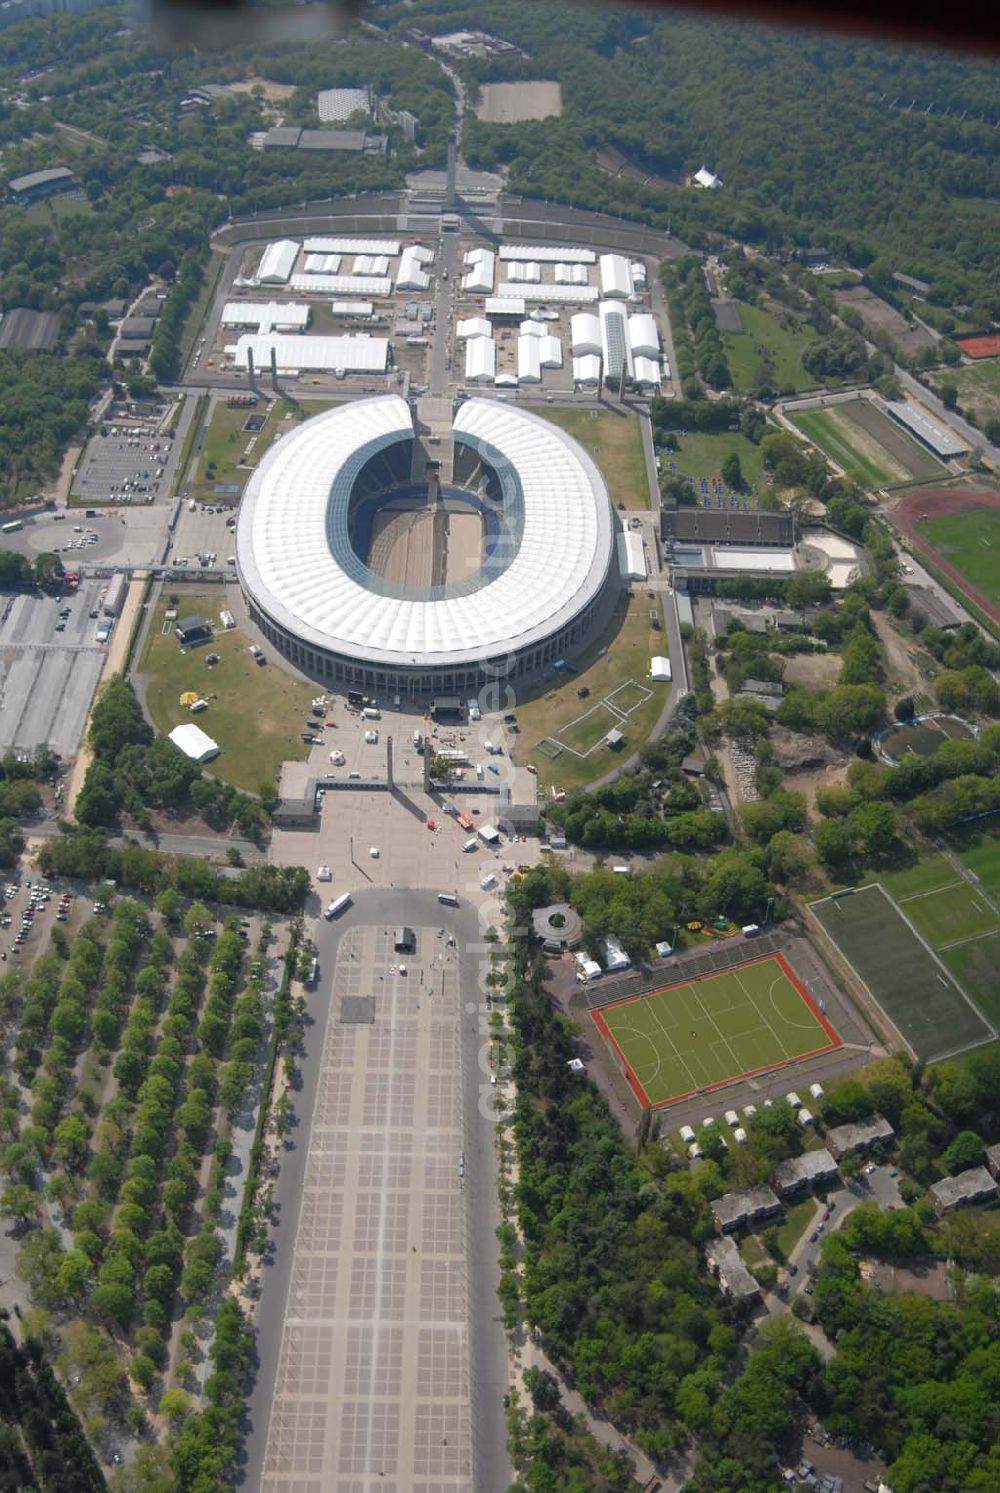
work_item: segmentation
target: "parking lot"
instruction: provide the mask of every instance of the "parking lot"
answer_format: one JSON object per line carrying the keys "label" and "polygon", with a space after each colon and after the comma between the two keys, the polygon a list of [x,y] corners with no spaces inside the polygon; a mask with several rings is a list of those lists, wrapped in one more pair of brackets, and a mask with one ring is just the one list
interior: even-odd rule
{"label": "parking lot", "polygon": [[106,505],[137,505],[153,503],[169,493],[174,452],[174,438],[151,426],[106,426],[90,440],[78,466],[70,496],[78,501]]}
{"label": "parking lot", "polygon": [[96,641],[99,601],[107,583],[94,580],[85,583],[78,594],[61,599],[24,595],[0,599],[0,751],[31,751],[44,743],[65,757],[76,752],[104,661],[105,647]]}
{"label": "parking lot", "polygon": [[[21,530],[4,537],[4,548],[31,555],[56,552],[67,570],[118,565],[146,565],[155,561],[162,546],[167,517],[167,506],[160,504],[152,507],[126,508],[118,511],[96,508],[90,518],[83,509],[60,510],[62,517],[53,512],[45,512],[25,519]],[[97,534],[97,540],[77,548],[69,548],[88,531]]]}

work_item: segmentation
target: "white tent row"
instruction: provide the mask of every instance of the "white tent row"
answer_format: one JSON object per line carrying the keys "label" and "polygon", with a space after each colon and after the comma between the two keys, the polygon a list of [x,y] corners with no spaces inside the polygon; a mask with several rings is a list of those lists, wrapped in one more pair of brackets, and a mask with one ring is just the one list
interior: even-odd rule
{"label": "white tent row", "polygon": [[299,250],[298,242],[291,240],[279,240],[268,244],[262,256],[255,278],[259,284],[286,283],[291,275]]}
{"label": "white tent row", "polygon": [[653,316],[646,311],[628,316],[628,331],[630,347],[634,355],[641,355],[654,358],[658,356],[660,347],[658,330]]}
{"label": "white tent row", "polygon": [[502,281],[497,285],[497,297],[504,298],[522,299],[526,301],[540,301],[563,304],[586,304],[598,301],[598,289],[592,286],[575,286],[550,284],[534,285]]}
{"label": "white tent row", "polygon": [[510,244],[500,247],[499,254],[501,261],[535,260],[545,263],[562,262],[566,263],[595,264],[597,255],[594,250],[585,248],[564,246]]}
{"label": "white tent row", "polygon": [[489,316],[500,316],[523,317],[526,311],[526,303],[523,295],[511,297],[488,296],[484,303],[484,315]]}
{"label": "white tent row", "polygon": [[623,530],[618,534],[618,549],[619,567],[623,579],[644,581],[648,573],[641,534],[633,531]]}
{"label": "white tent row", "polygon": [[601,365],[601,360],[599,355],[591,353],[573,357],[573,375],[575,383],[587,385],[596,385],[600,379]]}
{"label": "white tent row", "polygon": [[400,253],[400,241],[354,237],[331,237],[321,236],[305,238],[303,246],[306,252],[352,254],[371,254],[395,257]]}
{"label": "white tent row", "polygon": [[336,274],[340,271],[342,256],[338,254],[315,254],[311,253],[304,256],[303,270],[308,273]]}
{"label": "white tent row", "polygon": [[536,283],[541,281],[541,268],[537,262],[512,262],[508,267],[508,274],[511,282],[519,282]]}
{"label": "white tent row", "polygon": [[589,281],[588,270],[584,264],[576,264],[556,263],[554,271],[554,277],[557,284],[587,285]]}
{"label": "white tent row", "polygon": [[363,296],[388,296],[392,288],[392,280],[366,276],[359,277],[340,275],[296,274],[291,277],[291,289],[296,292],[322,294],[337,297],[354,295]]}
{"label": "white tent row", "polygon": [[605,254],[600,257],[599,265],[602,296],[614,298],[629,298],[633,293],[634,288],[630,262],[620,254]]}
{"label": "white tent row", "polygon": [[396,290],[426,290],[430,284],[430,276],[422,269],[420,261],[407,250],[402,255],[396,277]]}
{"label": "white tent row", "polygon": [[490,382],[494,380],[496,369],[496,344],[492,337],[479,336],[470,338],[466,341],[465,362],[465,377],[467,381]]}
{"label": "white tent row", "polygon": [[659,360],[639,355],[634,358],[634,379],[637,384],[659,387],[662,382],[662,376]]}
{"label": "white tent row", "polygon": [[456,336],[462,340],[472,337],[492,337],[492,328],[490,322],[484,317],[475,316],[459,321],[456,325]]}
{"label": "white tent row", "polygon": [[376,373],[385,371],[388,361],[388,339],[365,336],[288,336],[276,335],[256,336],[248,334],[240,337],[234,347],[225,348],[237,367],[247,369],[248,353],[252,354],[255,370],[266,370],[270,365],[272,348],[275,353],[277,366],[282,369]]}
{"label": "white tent row", "polygon": [[571,346],[574,354],[599,354],[602,348],[602,340],[599,316],[592,312],[579,312],[572,315],[570,323],[571,335]]}
{"label": "white tent row", "polygon": [[386,276],[389,266],[389,258],[384,255],[366,255],[355,256],[352,268],[352,275],[357,276],[371,275],[382,277]]}
{"label": "white tent row", "polygon": [[374,315],[374,306],[372,302],[332,300],[330,307],[331,313],[335,316],[347,316],[359,318],[367,318]]}
{"label": "white tent row", "polygon": [[491,251],[484,250],[471,251],[478,256],[463,277],[462,288],[467,292],[488,295],[492,295],[494,288],[496,255]]}
{"label": "white tent row", "polygon": [[225,327],[254,327],[258,333],[266,333],[271,331],[304,330],[308,324],[310,309],[307,304],[299,302],[279,303],[275,302],[261,303],[237,301],[224,304],[220,323]]}

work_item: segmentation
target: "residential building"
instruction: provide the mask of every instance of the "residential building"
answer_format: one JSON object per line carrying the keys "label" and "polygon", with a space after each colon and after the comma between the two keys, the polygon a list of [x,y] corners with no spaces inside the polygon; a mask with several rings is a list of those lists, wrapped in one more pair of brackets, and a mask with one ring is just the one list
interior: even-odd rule
{"label": "residential building", "polygon": [[737,1299],[749,1299],[760,1295],[759,1284],[742,1258],[738,1246],[731,1238],[724,1237],[708,1244],[705,1253],[709,1269],[717,1277],[722,1292]]}
{"label": "residential building", "polygon": [[727,1193],[709,1203],[718,1233],[726,1233],[745,1226],[756,1226],[777,1216],[782,1210],[782,1203],[769,1185],[763,1184],[741,1193]]}
{"label": "residential building", "polygon": [[784,1161],[777,1166],[772,1179],[776,1192],[783,1198],[811,1187],[820,1186],[831,1182],[838,1176],[837,1163],[829,1150],[821,1148]]}
{"label": "residential building", "polygon": [[894,1137],[893,1127],[882,1116],[875,1116],[870,1120],[858,1123],[849,1123],[831,1128],[827,1133],[826,1139],[829,1150],[838,1161],[844,1156],[856,1152],[865,1152],[892,1141]]}
{"label": "residential building", "polygon": [[932,1185],[927,1191],[938,1216],[964,1206],[993,1201],[998,1195],[998,1182],[985,1166],[978,1166],[966,1170]]}

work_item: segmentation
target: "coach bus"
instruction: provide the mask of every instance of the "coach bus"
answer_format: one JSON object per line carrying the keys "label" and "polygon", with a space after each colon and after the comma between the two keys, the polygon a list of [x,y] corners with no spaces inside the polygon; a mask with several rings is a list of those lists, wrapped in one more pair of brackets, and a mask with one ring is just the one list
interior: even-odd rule
{"label": "coach bus", "polygon": [[352,902],[352,898],[349,893],[345,893],[331,901],[327,908],[325,915],[329,921],[340,915]]}

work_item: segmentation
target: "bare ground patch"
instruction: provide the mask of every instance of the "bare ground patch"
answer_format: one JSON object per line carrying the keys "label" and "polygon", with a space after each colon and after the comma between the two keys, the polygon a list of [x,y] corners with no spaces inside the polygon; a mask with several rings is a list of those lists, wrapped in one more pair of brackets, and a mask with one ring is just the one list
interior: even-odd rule
{"label": "bare ground patch", "polygon": [[482,85],[480,102],[476,112],[478,117],[485,122],[497,124],[509,124],[544,119],[562,114],[561,83],[551,80],[492,83]]}
{"label": "bare ground patch", "polygon": [[811,689],[825,688],[835,684],[841,667],[841,661],[838,655],[822,652],[812,652],[792,655],[786,659],[783,679],[786,685],[795,685]]}
{"label": "bare ground patch", "polygon": [[913,326],[891,305],[862,285],[837,288],[833,293],[838,305],[850,305],[855,308],[869,327],[882,329],[888,333],[900,349],[914,355],[925,348],[937,346],[934,339],[923,327]]}

